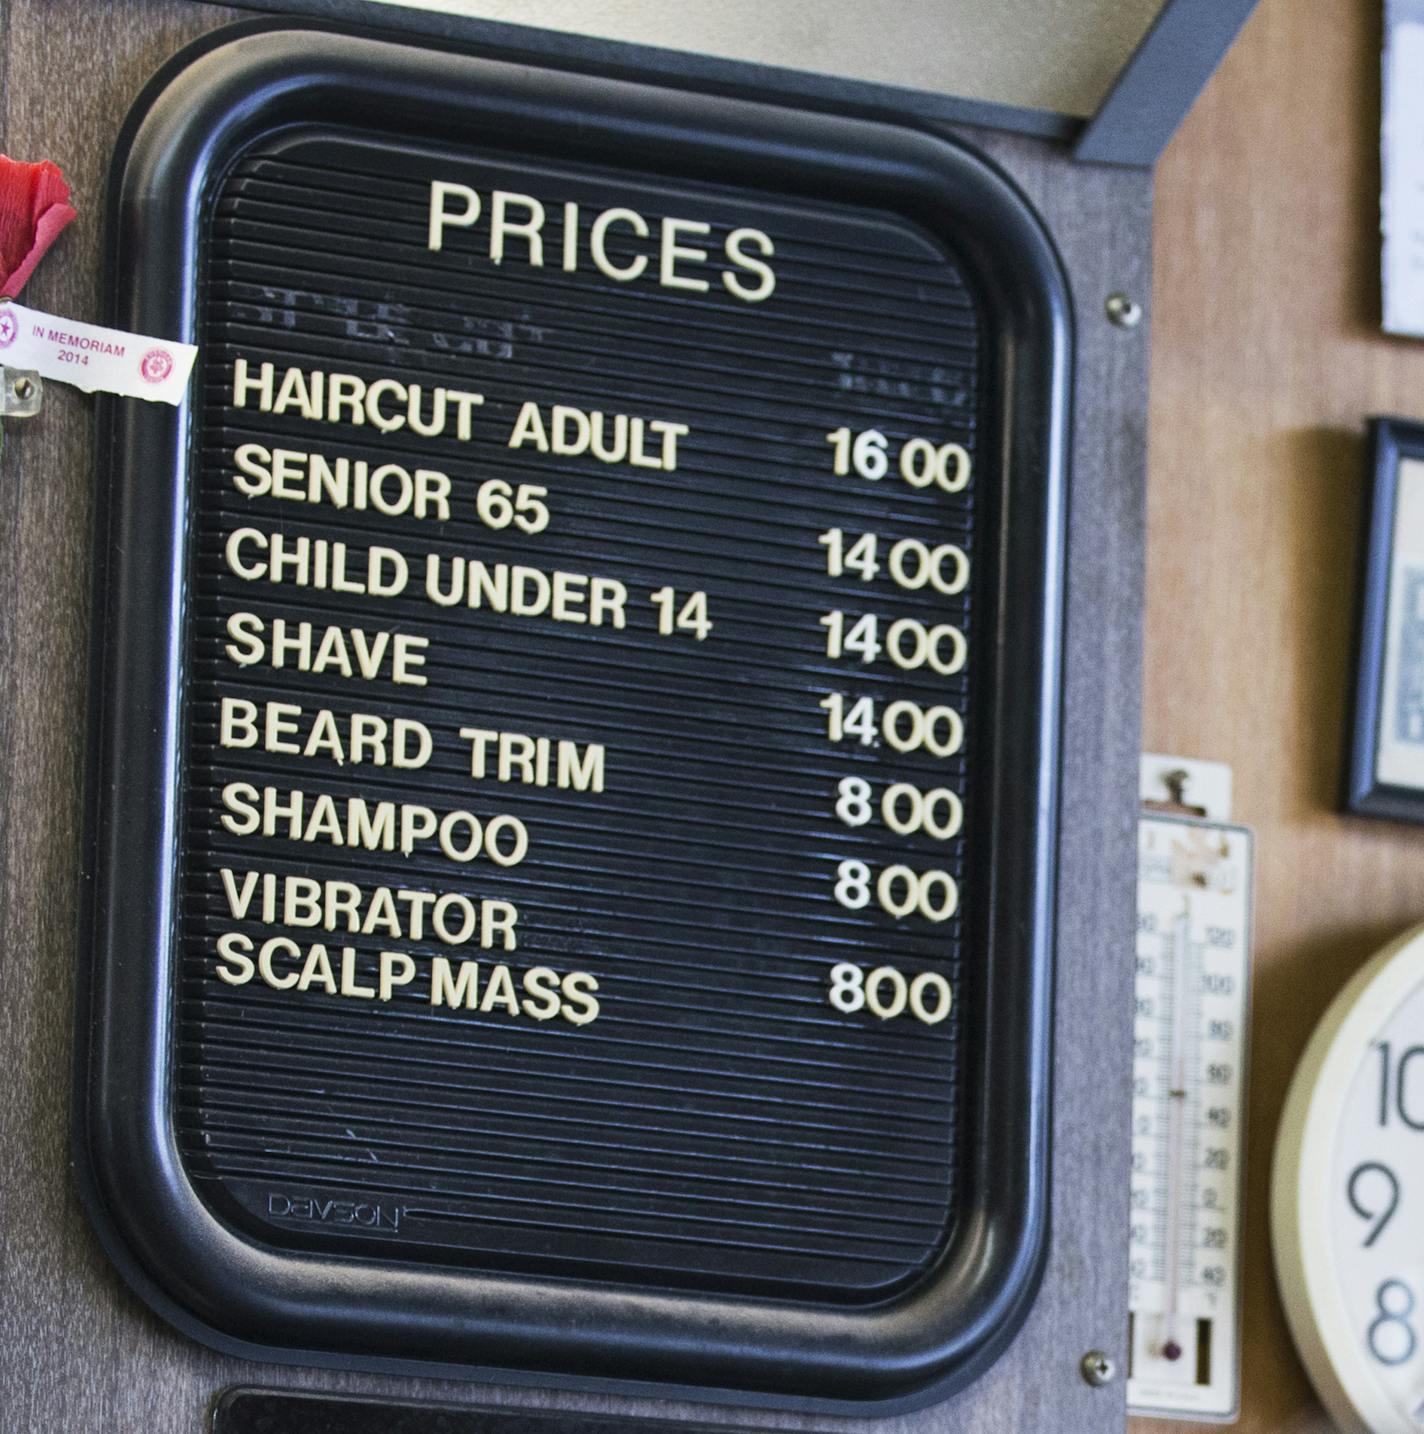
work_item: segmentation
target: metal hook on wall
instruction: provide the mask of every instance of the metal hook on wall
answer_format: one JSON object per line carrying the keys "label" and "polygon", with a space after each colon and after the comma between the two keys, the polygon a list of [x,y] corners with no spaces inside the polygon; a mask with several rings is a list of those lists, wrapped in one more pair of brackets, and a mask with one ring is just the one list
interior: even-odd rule
{"label": "metal hook on wall", "polygon": [[12,419],[27,419],[36,416],[41,409],[43,398],[43,383],[38,373],[28,370],[9,368],[0,365],[0,451],[3,451],[4,421]]}

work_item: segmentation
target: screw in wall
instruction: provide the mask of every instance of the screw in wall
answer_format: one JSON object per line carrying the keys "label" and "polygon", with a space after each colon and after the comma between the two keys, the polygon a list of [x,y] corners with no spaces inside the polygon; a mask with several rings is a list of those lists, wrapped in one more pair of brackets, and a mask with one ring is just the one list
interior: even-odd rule
{"label": "screw in wall", "polygon": [[1083,1356],[1080,1367],[1084,1380],[1092,1387],[1102,1387],[1112,1383],[1116,1376],[1116,1365],[1113,1359],[1102,1350],[1092,1350]]}
{"label": "screw in wall", "polygon": [[1141,322],[1143,315],[1142,306],[1124,293],[1116,292],[1108,296],[1105,305],[1105,310],[1109,321],[1118,327],[1126,329],[1136,328]]}

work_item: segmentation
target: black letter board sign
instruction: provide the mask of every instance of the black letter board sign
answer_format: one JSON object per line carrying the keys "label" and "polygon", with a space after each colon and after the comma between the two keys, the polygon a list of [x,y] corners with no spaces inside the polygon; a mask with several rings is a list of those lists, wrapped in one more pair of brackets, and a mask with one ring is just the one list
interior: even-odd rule
{"label": "black letter board sign", "polygon": [[960,1388],[1003,1350],[1033,1298],[1047,1243],[1047,1131],[1064,443],[1071,345],[1065,286],[1045,232],[1005,178],[960,146],[910,130],[460,56],[329,31],[246,27],[183,57],[146,94],[115,161],[111,284],[116,322],[201,346],[187,405],[113,404],[104,427],[90,846],[92,950],[82,1001],[78,1141],[87,1202],[113,1256],[153,1306],[202,1340],[261,1358],[621,1384],[848,1412],[922,1403]]}

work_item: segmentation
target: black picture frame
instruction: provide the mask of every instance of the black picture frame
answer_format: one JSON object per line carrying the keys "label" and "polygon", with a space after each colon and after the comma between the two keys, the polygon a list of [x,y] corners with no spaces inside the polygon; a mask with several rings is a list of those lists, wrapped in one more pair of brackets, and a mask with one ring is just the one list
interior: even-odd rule
{"label": "black picture frame", "polygon": [[146,93],[120,142],[111,189],[110,318],[141,331],[195,337],[203,204],[213,182],[255,137],[294,122],[361,116],[379,99],[403,127],[499,126],[517,111],[536,142],[552,149],[573,129],[581,144],[637,142],[659,164],[678,157],[730,176],[755,152],[763,181],[813,193],[818,184],[955,228],[993,317],[995,381],[1002,387],[1003,583],[995,591],[998,664],[988,711],[999,753],[982,799],[998,830],[985,881],[989,939],[998,957],[992,1021],[986,982],[974,1053],[978,1094],[967,1112],[973,1149],[965,1215],[952,1248],[920,1288],[870,1310],[586,1287],[532,1277],[439,1272],[269,1248],[237,1235],[202,1202],[174,1150],[172,1004],[184,679],[181,659],[193,437],[188,409],[106,405],[100,429],[101,500],[86,852],[88,951],[79,975],[75,1158],[81,1192],[102,1241],[135,1290],[178,1328],[222,1351],[277,1362],[546,1384],[838,1413],[885,1413],[924,1406],[966,1386],[1004,1352],[1033,1303],[1049,1247],[1051,1011],[1065,514],[1073,333],[1067,284],[1047,233],[1012,184],[965,147],[917,131],[520,67],[318,29],[245,24],[208,38],[169,64]]}
{"label": "black picture frame", "polygon": [[[1384,417],[1371,420],[1370,475],[1366,490],[1359,573],[1355,663],[1345,771],[1344,808],[1355,815],[1424,823],[1424,693],[1418,705],[1419,737],[1400,735],[1397,720],[1391,737],[1391,720],[1407,717],[1400,704],[1409,698],[1399,693],[1402,627],[1406,620],[1397,604],[1407,604],[1408,596],[1399,597],[1395,582],[1401,575],[1401,469],[1411,459],[1424,465],[1424,423]],[[1411,746],[1418,742],[1419,779],[1417,784],[1401,775],[1399,754],[1387,749]],[[1420,531],[1418,547],[1420,562],[1411,572],[1424,596],[1424,531]],[[1419,621],[1419,682],[1424,685],[1424,622]]]}

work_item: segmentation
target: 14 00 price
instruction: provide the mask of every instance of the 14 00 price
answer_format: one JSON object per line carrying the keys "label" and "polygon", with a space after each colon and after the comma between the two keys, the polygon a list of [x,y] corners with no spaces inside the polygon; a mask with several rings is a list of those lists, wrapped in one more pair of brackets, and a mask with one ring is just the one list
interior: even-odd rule
{"label": "14 00 price", "polygon": [[864,664],[873,663],[884,651],[895,665],[903,670],[913,671],[927,665],[942,676],[953,676],[963,669],[968,653],[967,643],[959,628],[947,623],[928,625],[912,618],[902,618],[888,623],[881,638],[882,621],[875,613],[849,614],[834,609],[818,620],[827,629],[826,654],[830,659],[857,658]]}
{"label": "14 00 price", "polygon": [[[889,546],[887,558],[889,573],[896,585],[906,590],[917,591],[928,585],[943,596],[955,596],[963,592],[969,581],[969,559],[959,546],[947,543],[931,547],[918,539],[903,538]],[[831,577],[854,576],[865,582],[873,581],[880,571],[880,539],[875,532],[848,534],[838,527],[821,533],[817,541],[827,549],[826,559],[827,571]]]}
{"label": "14 00 price", "polygon": [[865,746],[877,746],[882,739],[897,752],[908,753],[922,749],[939,758],[950,758],[960,751],[964,739],[963,721],[953,708],[941,705],[926,707],[906,699],[897,700],[880,707],[874,698],[862,697],[849,701],[840,693],[832,692],[818,704],[827,714],[827,736],[834,743],[855,739]]}
{"label": "14 00 price", "polygon": [[895,472],[911,487],[924,489],[933,486],[950,493],[958,493],[968,485],[972,469],[972,460],[966,449],[958,443],[936,444],[922,437],[912,437],[892,448],[892,440],[879,430],[873,429],[855,433],[847,426],[825,435],[833,450],[833,471],[838,477],[853,474],[869,481],[879,481],[892,471],[892,455]]}

